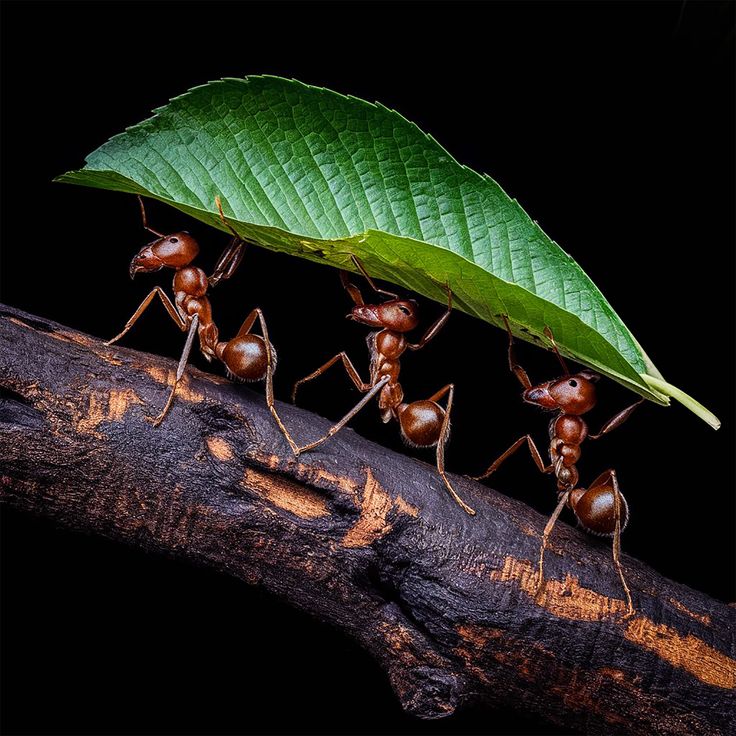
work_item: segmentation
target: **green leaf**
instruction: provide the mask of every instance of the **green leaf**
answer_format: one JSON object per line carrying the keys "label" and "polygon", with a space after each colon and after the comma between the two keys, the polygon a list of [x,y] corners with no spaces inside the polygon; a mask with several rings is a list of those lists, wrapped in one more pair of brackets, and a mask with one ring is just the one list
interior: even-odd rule
{"label": "green leaf", "polygon": [[695,401],[667,384],[603,296],[575,262],[492,179],[460,165],[437,142],[399,114],[384,107],[291,80],[258,76],[244,79],[226,79],[195,88],[156,111],[154,117],[126,130],[90,154],[83,169],[59,176],[60,181],[145,195],[168,203],[222,230],[214,200],[219,194],[229,220],[242,237],[265,247],[354,271],[350,254],[360,257],[370,274],[442,302],[446,298],[441,284],[450,284],[458,308],[500,327],[507,314],[516,336],[549,347],[543,332],[548,325],[563,353],[663,405],[675,396],[715,428],[719,421]]}

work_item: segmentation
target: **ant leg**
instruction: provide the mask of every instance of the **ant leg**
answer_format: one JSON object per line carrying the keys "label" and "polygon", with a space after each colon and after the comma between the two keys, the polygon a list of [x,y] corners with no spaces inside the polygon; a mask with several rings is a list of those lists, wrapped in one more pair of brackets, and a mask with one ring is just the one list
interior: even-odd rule
{"label": "ant leg", "polygon": [[128,332],[143,313],[150,305],[156,295],[159,296],[163,305],[172,319],[180,330],[185,331],[187,327],[186,323],[161,287],[157,286],[148,294],[135,312],[127,322],[123,330],[113,338],[103,343],[108,347],[122,338]]}
{"label": "ant leg", "polygon": [[621,516],[622,498],[615,470],[611,470],[607,472],[614,490],[614,502],[615,524],[612,546],[612,554],[615,566],[624,590],[627,602],[627,616],[633,615],[634,609],[630,590],[625,578],[620,558],[621,554]]}
{"label": "ant leg", "polygon": [[553,349],[562,367],[565,376],[569,376],[570,374],[568,367],[557,346],[552,332],[549,327],[545,327],[544,332],[545,336],[550,340]]}
{"label": "ant leg", "polygon": [[149,227],[147,223],[147,218],[144,203],[142,197],[138,194],[138,199],[140,207],[142,219],[144,229],[159,237],[160,238],[165,237],[163,234]]}
{"label": "ant leg", "polygon": [[261,309],[256,307],[246,318],[236,336],[242,337],[250,333],[256,319],[258,319],[266,351],[267,368],[266,373],[266,400],[267,406],[278,426],[294,453],[298,455],[298,446],[282,421],[276,409],[273,385],[274,363],[273,352],[265,319]]}
{"label": "ant leg", "polygon": [[505,460],[516,452],[526,442],[532,458],[540,472],[546,474],[552,472],[554,465],[545,466],[543,459],[531,436],[527,434],[516,441],[500,456],[494,461],[482,475],[478,476],[471,476],[473,480],[482,480],[486,478],[496,471]]}
{"label": "ant leg", "polygon": [[230,278],[241,262],[246,244],[226,219],[222,207],[220,197],[216,195],[215,202],[219,212],[221,221],[233,236],[230,242],[218,260],[212,275],[208,279],[209,285],[213,287],[217,285],[220,280],[226,280]]}
{"label": "ant leg", "polygon": [[343,367],[351,380],[358,390],[364,393],[371,390],[372,384],[363,382],[354,366],[344,351],[334,356],[319,368],[312,373],[296,382],[293,388],[291,397],[292,403],[296,402],[297,391],[301,385],[320,376],[339,360],[342,360]]}
{"label": "ant leg", "polygon": [[229,279],[238,267],[242,259],[246,244],[235,230],[226,219],[222,207],[220,197],[216,195],[215,202],[219,212],[221,221],[233,236],[230,242],[218,260],[212,275],[208,279],[209,286],[215,287],[220,281]]}
{"label": "ant leg", "polygon": [[332,426],[328,432],[321,438],[315,441],[295,450],[296,455],[312,450],[340,431],[387,383],[391,377],[385,375],[381,380],[371,387],[369,391],[339,422]]}
{"label": "ant leg", "polygon": [[452,292],[448,285],[446,287],[446,291],[448,296],[448,300],[446,312],[437,319],[430,327],[418,343],[414,344],[409,343],[407,346],[410,350],[416,351],[422,348],[434,337],[438,334],[449,318],[452,311]]}
{"label": "ant leg", "polygon": [[454,501],[469,515],[475,515],[475,510],[468,506],[460,497],[454,489],[447,476],[445,470],[445,450],[446,444],[449,438],[450,428],[450,414],[452,409],[454,394],[454,384],[448,384],[430,397],[428,401],[436,402],[443,398],[447,393],[448,396],[447,403],[438,441],[437,443],[436,456],[437,470]]}
{"label": "ant leg", "polygon": [[538,576],[537,587],[535,593],[535,600],[539,597],[543,591],[545,582],[543,569],[544,555],[548,540],[551,534],[557,520],[569,498],[570,491],[566,491],[561,496],[557,506],[544,528],[538,564]]}
{"label": "ant leg", "polygon": [[220,281],[229,279],[233,274],[240,264],[244,255],[246,244],[242,239],[233,237],[218,260],[213,271],[212,275],[208,277],[208,282],[210,287],[216,286]]}
{"label": "ant leg", "polygon": [[515,356],[514,339],[509,323],[507,315],[501,315],[507,330],[509,342],[508,347],[508,362],[509,370],[515,375],[517,379],[525,389],[531,388],[532,384],[526,372],[518,363]]}
{"label": "ant leg", "polygon": [[168,399],[161,413],[154,419],[150,420],[154,426],[158,426],[167,414],[173,402],[178,385],[184,373],[188,360],[199,323],[199,317],[196,313],[192,318],[189,329],[186,341],[177,369],[175,380],[170,392]]}
{"label": "ant leg", "polygon": [[621,411],[605,423],[599,432],[595,435],[589,435],[589,439],[596,440],[606,434],[622,425],[633,413],[636,408],[646,400],[642,397],[638,401]]}

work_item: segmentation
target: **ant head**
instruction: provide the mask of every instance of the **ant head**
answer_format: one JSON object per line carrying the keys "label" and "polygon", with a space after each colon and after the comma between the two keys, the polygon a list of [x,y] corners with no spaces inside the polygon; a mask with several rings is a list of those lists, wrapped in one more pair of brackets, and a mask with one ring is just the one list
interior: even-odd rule
{"label": "ant head", "polygon": [[139,272],[149,273],[157,271],[164,267],[168,267],[177,269],[189,265],[199,253],[199,247],[195,239],[186,232],[179,232],[161,237],[145,246],[135,255],[130,264],[129,271],[132,279]]}
{"label": "ant head", "polygon": [[532,387],[524,391],[523,400],[549,410],[558,410],[571,415],[581,415],[591,410],[596,405],[596,390],[594,384],[600,377],[592,371],[583,370],[576,374],[567,376]]}
{"label": "ant head", "polygon": [[348,317],[363,324],[373,327],[386,329],[401,333],[408,332],[416,327],[418,323],[417,312],[417,303],[413,300],[402,300],[394,299],[379,305],[362,305],[354,307]]}

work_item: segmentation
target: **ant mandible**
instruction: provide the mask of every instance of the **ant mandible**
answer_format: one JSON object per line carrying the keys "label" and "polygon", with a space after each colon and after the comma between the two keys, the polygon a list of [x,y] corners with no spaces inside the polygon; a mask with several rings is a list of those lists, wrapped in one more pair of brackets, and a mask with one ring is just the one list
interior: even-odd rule
{"label": "ant mandible", "polygon": [[522,395],[524,401],[557,413],[550,423],[549,466],[545,464],[531,436],[527,434],[516,441],[475,480],[485,479],[498,469],[500,465],[526,443],[537,468],[544,474],[555,473],[559,502],[544,529],[538,565],[537,596],[541,593],[544,581],[543,572],[544,552],[556,521],[566,505],[572,510],[582,527],[591,534],[612,538],[612,557],[626,596],[629,614],[633,613],[631,593],[624,576],[620,558],[620,536],[628,521],[628,505],[620,490],[615,470],[609,469],[599,475],[587,489],[577,487],[579,476],[576,466],[581,454],[580,446],[586,438],[595,440],[623,424],[644,400],[643,398],[618,413],[607,422],[596,435],[589,435],[587,425],[582,416],[596,405],[596,383],[600,376],[587,368],[572,374],[559,351],[549,328],[544,331],[563,369],[563,376],[533,386],[526,372],[516,361],[513,336],[508,320],[504,315],[509,340],[508,349],[508,366],[525,389]]}
{"label": "ant mandible", "polygon": [[[228,341],[219,341],[219,331],[213,319],[208,289],[231,277],[241,262],[246,244],[226,220],[219,197],[214,198],[222,221],[233,237],[217,262],[212,275],[208,277],[201,268],[191,265],[199,252],[199,245],[193,237],[184,231],[165,235],[148,226],[143,199],[138,196],[144,228],[158,237],[144,247],[132,258],[129,269],[131,279],[138,273],[153,273],[165,267],[174,269],[173,290],[175,298],[173,304],[161,286],[154,287],[128,321],[121,332],[104,344],[111,345],[121,339],[132,327],[157,296],[171,318],[182,332],[188,333],[168,399],[161,413],[151,421],[155,427],[163,420],[173,403],[178,385],[182,379],[196,333],[199,339],[200,350],[207,360],[218,359],[225,365],[227,376],[235,380],[253,382],[266,379],[266,400],[269,410],[292,447],[296,447],[275,409],[273,390],[273,376],[276,366],[276,354],[269,337],[266,323],[261,308],[254,308],[246,318],[236,336]],[[263,336],[250,333],[257,319]]]}
{"label": "ant mandible", "polygon": [[[295,450],[297,455],[315,448],[337,433],[377,394],[382,419],[385,424],[393,419],[399,422],[403,439],[412,447],[437,447],[436,456],[437,469],[453,499],[469,514],[476,514],[457,494],[447,477],[444,466],[444,449],[449,436],[450,418],[455,386],[449,383],[427,399],[405,404],[403,390],[398,380],[401,356],[407,349],[417,351],[424,347],[444,326],[452,310],[452,292],[447,288],[448,302],[446,312],[429,328],[418,343],[410,343],[404,335],[418,325],[417,306],[415,300],[400,300],[397,295],[377,287],[359,260],[352,256],[354,264],[375,292],[389,298],[380,304],[366,304],[358,287],[350,282],[346,271],[340,271],[341,283],[355,304],[347,318],[376,329],[366,338],[371,356],[369,381],[364,383],[344,350],[336,355],[312,373],[295,383],[292,393],[293,403],[301,385],[319,376],[340,361],[356,388],[365,395],[354,407],[321,438]],[[446,408],[441,407],[438,402],[447,395]]]}

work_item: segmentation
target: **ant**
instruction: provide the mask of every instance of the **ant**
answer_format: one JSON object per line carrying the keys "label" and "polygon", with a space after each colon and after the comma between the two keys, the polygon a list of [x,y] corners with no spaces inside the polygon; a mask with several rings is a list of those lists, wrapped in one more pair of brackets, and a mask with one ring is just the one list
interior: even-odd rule
{"label": "ant", "polygon": [[[448,302],[446,312],[435,321],[417,343],[408,342],[405,334],[418,326],[417,303],[413,300],[400,300],[397,295],[377,287],[359,260],[352,255],[353,262],[374,292],[389,298],[380,304],[366,304],[358,287],[349,281],[349,275],[344,271],[340,272],[341,283],[355,305],[347,318],[376,329],[368,336],[367,341],[371,356],[369,382],[364,382],[344,351],[337,354],[312,373],[295,383],[292,393],[292,402],[296,401],[297,391],[301,385],[318,377],[340,361],[356,388],[365,395],[354,407],[321,438],[295,450],[296,455],[316,448],[339,431],[370,401],[377,395],[382,421],[388,424],[392,419],[398,421],[404,441],[414,447],[437,447],[436,456],[437,469],[453,499],[470,515],[476,514],[456,493],[444,470],[444,450],[449,436],[450,420],[455,385],[449,383],[427,399],[405,404],[403,390],[398,380],[401,356],[408,349],[414,351],[420,350],[438,333],[447,321],[452,310],[452,292],[447,288]],[[447,395],[446,408],[441,407],[438,402]]]}
{"label": "ant", "polygon": [[[199,244],[189,233],[183,231],[165,235],[149,227],[143,200],[138,196],[144,228],[158,238],[144,246],[132,259],[129,269],[131,280],[138,273],[153,273],[165,267],[174,269],[173,290],[175,298],[173,303],[161,287],[155,286],[130,318],[121,332],[105,344],[109,346],[121,339],[132,327],[157,296],[171,318],[182,332],[188,333],[167,402],[159,415],[150,421],[157,427],[169,411],[185,369],[196,333],[199,338],[200,351],[209,362],[214,358],[224,363],[228,377],[234,380],[252,382],[266,379],[266,400],[269,410],[292,447],[296,447],[276,411],[273,393],[273,379],[277,358],[275,350],[269,339],[266,322],[260,308],[253,309],[246,318],[235,337],[228,341],[219,341],[219,331],[213,319],[208,289],[231,277],[241,262],[246,244],[225,218],[219,196],[215,200],[222,222],[233,236],[217,262],[212,275],[208,277],[201,268],[191,265],[199,252]],[[257,319],[263,336],[250,333]]]}
{"label": "ant", "polygon": [[533,386],[526,372],[516,361],[513,336],[507,317],[503,316],[508,334],[508,366],[524,388],[523,401],[557,413],[550,423],[549,466],[545,464],[537,447],[529,434],[518,439],[475,480],[485,479],[497,470],[503,462],[526,443],[537,468],[544,474],[554,473],[557,481],[558,504],[544,529],[538,567],[537,597],[541,592],[544,584],[543,569],[544,552],[556,521],[566,505],[570,508],[583,528],[594,535],[612,538],[612,557],[626,596],[629,615],[633,613],[631,593],[624,576],[620,558],[620,537],[628,521],[629,514],[628,505],[620,490],[615,470],[609,469],[599,475],[587,489],[577,487],[579,476],[576,466],[581,454],[580,446],[586,438],[596,440],[623,424],[644,400],[640,399],[611,418],[596,435],[589,435],[587,425],[582,416],[596,405],[596,384],[600,376],[587,368],[571,374],[548,327],[544,331],[563,369],[563,376]]}

